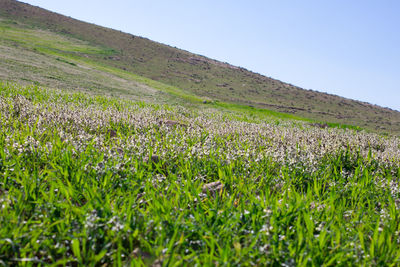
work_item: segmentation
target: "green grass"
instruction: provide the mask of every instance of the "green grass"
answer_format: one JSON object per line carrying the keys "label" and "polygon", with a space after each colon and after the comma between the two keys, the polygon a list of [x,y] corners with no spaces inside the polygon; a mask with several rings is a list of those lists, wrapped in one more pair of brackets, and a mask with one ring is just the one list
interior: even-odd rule
{"label": "green grass", "polygon": [[[206,113],[166,105],[150,105],[116,98],[5,84],[0,84],[0,265],[38,266],[37,265],[147,265],[158,263],[164,266],[258,265],[336,266],[337,265],[400,265],[400,202],[399,140],[350,130],[317,129],[320,132],[303,134],[311,139],[318,135],[320,144],[308,143],[301,135],[307,130],[307,121],[301,130],[286,118],[272,124],[237,122],[235,114]],[[314,146],[322,150],[322,145],[336,144],[318,158],[312,149]],[[175,119],[183,125],[168,126],[162,123],[167,119]],[[206,190],[204,185],[218,181],[222,187]],[[286,159],[275,158],[277,150],[286,151]],[[297,144],[297,152],[290,152],[292,141]],[[385,161],[385,150],[391,159]],[[312,161],[306,155],[315,155]]]}
{"label": "green grass", "polygon": [[[396,113],[331,96],[301,90],[283,83],[147,40],[36,10],[39,17],[32,18],[17,8],[11,19],[0,19],[0,79],[31,83],[32,87],[0,82],[0,266],[86,265],[146,266],[159,264],[163,266],[268,266],[272,265],[307,266],[400,265],[400,138],[389,135],[377,135],[364,130],[384,126],[388,132],[398,132]],[[204,61],[191,61],[193,56]]]}

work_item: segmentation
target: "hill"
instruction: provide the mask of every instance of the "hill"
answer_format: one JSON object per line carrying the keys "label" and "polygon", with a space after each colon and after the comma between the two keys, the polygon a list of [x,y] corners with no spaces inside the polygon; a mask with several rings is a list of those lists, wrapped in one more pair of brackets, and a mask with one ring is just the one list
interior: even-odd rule
{"label": "hill", "polygon": [[[94,87],[110,93],[125,94],[145,100],[164,99],[167,103],[171,98],[165,94],[212,100],[281,112],[319,121],[355,125],[375,131],[400,134],[400,112],[358,101],[347,99],[337,96],[304,89],[234,66],[136,36],[115,30],[84,22],[36,7],[12,0],[0,0],[0,15],[3,33],[9,33],[1,36],[2,47],[1,56],[9,63],[2,63],[1,79],[20,81],[24,79],[40,82],[44,85],[62,88],[69,87],[90,89]],[[93,73],[88,75],[85,70],[90,66]],[[9,34],[16,29],[23,31],[18,34]],[[54,73],[53,66],[59,67],[59,73]],[[32,78],[26,78],[26,72],[32,73]],[[43,36],[48,37],[47,41],[40,42]],[[47,67],[39,66],[37,62],[43,62]],[[11,59],[9,50],[15,54]],[[52,64],[47,63],[50,55]],[[34,38],[35,42],[30,42],[29,38]],[[32,71],[37,67],[42,71]],[[71,75],[65,77],[65,71]],[[13,67],[18,71],[10,71]],[[24,54],[24,59],[18,58]],[[31,34],[28,39],[26,33]],[[56,38],[60,42],[53,42]],[[26,58],[31,58],[30,63]]]}
{"label": "hill", "polygon": [[[334,266],[400,266],[400,146],[398,112],[359,102],[301,89],[249,71],[138,37],[79,21],[14,1],[0,0],[0,265],[9,266]],[[354,122],[374,130],[390,132],[398,136],[371,132],[343,124],[352,122],[338,116],[345,113],[352,114]],[[314,109],[298,108],[312,102],[308,97],[319,99]],[[257,98],[249,91],[263,86]],[[327,110],[341,107],[339,114]],[[373,121],[378,115],[385,124]],[[324,119],[342,124],[324,123]],[[242,86],[243,79],[251,86]]]}

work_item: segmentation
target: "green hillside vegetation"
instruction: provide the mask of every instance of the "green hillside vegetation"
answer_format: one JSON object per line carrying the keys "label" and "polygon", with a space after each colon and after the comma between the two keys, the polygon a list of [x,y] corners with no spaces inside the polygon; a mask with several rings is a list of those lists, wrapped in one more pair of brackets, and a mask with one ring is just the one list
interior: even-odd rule
{"label": "green hillside vegetation", "polygon": [[322,266],[400,266],[400,112],[330,95],[304,90],[249,71],[138,37],[83,22],[15,1],[0,0],[0,266]]}
{"label": "green hillside vegetation", "polygon": [[283,264],[303,266],[364,265],[398,265],[400,261],[399,237],[400,225],[399,199],[400,157],[400,139],[388,137],[345,129],[323,129],[312,127],[306,122],[255,118],[249,123],[246,118],[214,111],[198,111],[176,106],[150,104],[117,98],[47,89],[35,86],[26,87],[9,84],[0,84],[0,176],[0,264],[28,266],[39,265],[111,265],[152,266],[277,265]]}
{"label": "green hillside vegetation", "polygon": [[[0,12],[2,32],[0,39],[2,43],[1,57],[2,79],[20,82],[26,80],[57,88],[81,88],[87,90],[102,90],[108,93],[127,95],[138,100],[143,94],[143,100],[153,101],[157,99],[169,104],[172,99],[167,94],[179,92],[178,97],[171,97],[178,102],[183,95],[190,99],[205,99],[275,111],[323,122],[353,125],[375,131],[400,134],[400,112],[357,101],[350,100],[336,96],[303,89],[252,72],[245,69],[220,62],[139,37],[80,21],[12,0],[0,0]],[[151,83],[158,81],[170,90],[151,90],[147,83],[136,83],[137,79],[145,79]],[[9,48],[15,56],[11,59],[7,56]],[[50,61],[59,59],[53,65]],[[43,61],[46,66],[39,66]],[[52,70],[55,65],[58,71]]]}

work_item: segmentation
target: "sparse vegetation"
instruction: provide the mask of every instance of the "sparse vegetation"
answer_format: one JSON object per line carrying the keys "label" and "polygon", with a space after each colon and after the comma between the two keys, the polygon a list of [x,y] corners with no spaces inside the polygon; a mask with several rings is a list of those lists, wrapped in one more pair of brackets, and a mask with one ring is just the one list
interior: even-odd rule
{"label": "sparse vegetation", "polygon": [[72,62],[70,62],[64,59],[60,58],[56,58],[56,60],[57,60],[64,63],[69,64],[73,66],[77,66],[77,64]]}

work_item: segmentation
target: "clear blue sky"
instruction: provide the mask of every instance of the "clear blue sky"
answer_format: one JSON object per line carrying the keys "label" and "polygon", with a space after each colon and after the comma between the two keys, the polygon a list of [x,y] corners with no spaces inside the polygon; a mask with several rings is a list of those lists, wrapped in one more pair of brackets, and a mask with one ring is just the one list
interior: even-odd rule
{"label": "clear blue sky", "polygon": [[400,1],[396,0],[290,0],[203,0],[199,1],[179,0],[115,0],[111,1],[97,0],[22,0],[22,1],[79,19],[144,37],[212,58],[227,62],[305,88],[334,94],[400,110]]}

